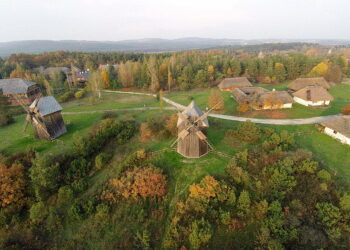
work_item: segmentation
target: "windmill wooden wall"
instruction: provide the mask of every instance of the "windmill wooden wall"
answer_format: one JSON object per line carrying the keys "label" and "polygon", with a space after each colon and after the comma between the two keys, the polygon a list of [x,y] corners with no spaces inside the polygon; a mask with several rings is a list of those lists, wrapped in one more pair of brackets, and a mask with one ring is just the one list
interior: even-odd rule
{"label": "windmill wooden wall", "polygon": [[51,140],[56,138],[67,132],[65,124],[61,114],[61,112],[57,112],[44,116],[42,116],[36,115],[37,119],[41,120],[42,122],[42,126],[41,127],[38,123],[37,125],[34,119],[33,121],[33,127],[37,138],[45,140]]}
{"label": "windmill wooden wall", "polygon": [[[205,140],[201,140],[199,136],[196,135],[196,131],[200,130],[202,133],[206,134],[206,130],[207,129],[203,128],[198,129],[198,128],[193,127],[188,130],[189,134],[183,139],[179,138],[178,142],[177,143],[177,152],[182,155],[188,158],[198,158],[208,153],[208,145],[206,141]],[[179,133],[190,126],[191,126],[191,123],[187,122],[183,122],[178,128],[178,133]],[[190,118],[193,122],[194,121],[199,117],[192,117]]]}

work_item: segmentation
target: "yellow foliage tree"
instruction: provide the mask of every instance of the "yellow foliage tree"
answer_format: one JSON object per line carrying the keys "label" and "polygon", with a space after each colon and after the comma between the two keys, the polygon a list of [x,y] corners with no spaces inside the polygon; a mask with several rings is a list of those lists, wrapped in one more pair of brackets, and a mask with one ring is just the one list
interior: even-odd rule
{"label": "yellow foliage tree", "polygon": [[102,71],[101,74],[103,85],[104,88],[106,89],[110,87],[110,80],[108,75],[106,71]]}
{"label": "yellow foliage tree", "polygon": [[214,81],[214,76],[215,70],[213,65],[209,65],[208,68],[209,79],[212,81],[213,79]]}
{"label": "yellow foliage tree", "polygon": [[326,62],[322,62],[317,65],[309,72],[308,76],[311,77],[323,77],[327,72],[329,68],[329,66]]}
{"label": "yellow foliage tree", "polygon": [[210,94],[208,101],[208,105],[209,107],[214,109],[215,110],[220,110],[224,109],[224,98],[221,92],[218,91],[213,89]]}
{"label": "yellow foliage tree", "polygon": [[226,73],[228,76],[232,76],[233,75],[233,71],[232,71],[231,67],[228,67]]}

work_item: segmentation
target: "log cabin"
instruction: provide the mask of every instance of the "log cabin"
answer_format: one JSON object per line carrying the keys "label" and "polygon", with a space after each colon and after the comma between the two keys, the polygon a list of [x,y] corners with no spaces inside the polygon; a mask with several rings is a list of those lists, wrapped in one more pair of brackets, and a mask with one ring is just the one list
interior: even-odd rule
{"label": "log cabin", "polygon": [[34,100],[42,95],[41,89],[39,85],[39,84],[19,78],[14,78],[10,79],[1,79],[0,82],[0,89],[2,89],[2,95],[8,97],[9,104],[14,106],[22,104],[28,105],[32,103]]}

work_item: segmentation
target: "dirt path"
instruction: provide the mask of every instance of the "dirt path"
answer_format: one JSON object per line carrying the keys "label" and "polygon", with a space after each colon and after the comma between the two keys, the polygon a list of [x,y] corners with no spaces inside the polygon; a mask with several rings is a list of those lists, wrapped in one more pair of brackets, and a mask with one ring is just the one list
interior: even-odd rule
{"label": "dirt path", "polygon": [[[262,119],[233,116],[217,114],[209,114],[210,117],[227,120],[235,121],[239,121],[243,122],[248,120],[255,123],[277,125],[295,125],[314,124],[323,122],[327,120],[335,118],[342,115],[333,115],[314,117],[310,118],[290,119]],[[91,111],[69,112],[61,112],[65,115],[80,114],[107,113],[105,112],[131,111],[135,111],[156,110],[160,110],[160,107],[141,107],[137,108],[129,108],[119,109],[103,110]],[[163,100],[174,107],[164,107],[163,110],[184,110],[185,106],[175,102],[169,99],[170,98],[163,97]],[[146,93],[134,92],[112,91],[106,90],[102,92],[114,93],[127,94],[140,95],[144,95],[156,97],[157,96],[152,94]]]}

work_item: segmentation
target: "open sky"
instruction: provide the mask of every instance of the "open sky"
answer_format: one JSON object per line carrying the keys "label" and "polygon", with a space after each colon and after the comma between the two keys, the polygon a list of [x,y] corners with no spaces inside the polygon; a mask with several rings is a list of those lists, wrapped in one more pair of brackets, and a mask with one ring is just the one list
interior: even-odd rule
{"label": "open sky", "polygon": [[0,42],[6,41],[46,39],[53,40],[89,40],[112,41],[143,38],[172,38],[191,37],[256,39],[260,38],[341,39],[350,39],[349,19],[350,7],[350,0],[0,0]]}

